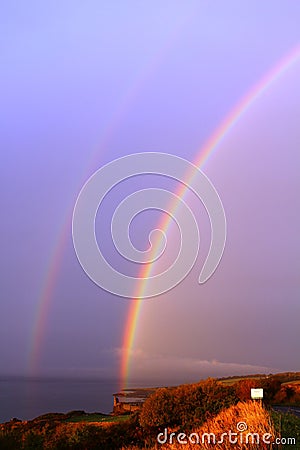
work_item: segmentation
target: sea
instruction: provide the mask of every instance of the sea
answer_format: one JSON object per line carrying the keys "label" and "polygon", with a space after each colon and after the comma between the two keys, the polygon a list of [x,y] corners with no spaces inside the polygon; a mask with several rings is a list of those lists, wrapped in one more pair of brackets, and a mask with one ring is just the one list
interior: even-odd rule
{"label": "sea", "polygon": [[113,408],[113,393],[119,392],[120,386],[119,381],[105,380],[77,379],[33,378],[9,377],[0,377],[0,424],[15,418],[22,420],[29,420],[46,413],[53,412],[66,412],[74,410],[83,410],[87,412],[93,412],[110,413]]}

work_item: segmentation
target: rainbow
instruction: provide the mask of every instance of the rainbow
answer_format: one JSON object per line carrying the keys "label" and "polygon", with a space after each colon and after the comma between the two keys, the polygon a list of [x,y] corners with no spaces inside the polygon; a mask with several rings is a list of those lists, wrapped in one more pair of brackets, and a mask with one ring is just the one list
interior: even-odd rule
{"label": "rainbow", "polygon": [[[28,365],[27,369],[28,373],[33,375],[37,373],[39,356],[40,355],[42,343],[44,339],[47,319],[49,313],[50,307],[62,261],[67,240],[70,233],[72,217],[72,210],[65,215],[63,224],[53,246],[53,250],[51,254],[45,276],[42,284],[35,316],[33,322],[32,331],[28,348]],[[157,53],[153,55],[141,70],[132,84],[124,92],[118,105],[104,131],[100,142],[97,146],[97,150],[93,152],[87,164],[85,171],[85,175],[93,172],[98,160],[99,148],[105,148],[117,127],[127,113],[130,106],[148,80],[160,65],[169,49],[171,49],[192,15],[192,13],[180,22],[171,30],[166,40]],[[81,186],[86,179],[86,175],[80,184]]]}
{"label": "rainbow", "polygon": [[[233,108],[217,128],[197,154],[194,164],[201,169],[209,158],[214,154],[226,137],[255,102],[259,98],[280,78],[300,59],[300,46],[297,46],[282,59],[255,84],[248,92]],[[121,365],[121,380],[123,388],[127,387],[130,374],[130,361],[133,350],[135,337],[137,332],[137,327],[142,307],[142,303],[146,300],[141,299],[154,265],[150,263],[142,267],[139,276],[141,280],[138,284],[134,297],[131,301],[123,338]],[[170,216],[168,216],[161,221],[158,227],[166,233],[171,222]],[[188,187],[181,185],[176,193],[178,197],[183,198],[188,191]],[[169,211],[172,213],[179,207],[179,203],[170,205]],[[195,174],[193,172],[187,175],[187,185],[190,184]]]}
{"label": "rainbow", "polygon": [[[34,321],[28,352],[28,372],[32,374],[36,373],[48,316],[55,288],[71,226],[71,212],[66,215],[61,231],[53,247],[53,251],[49,259],[49,268],[42,284],[41,293]],[[300,58],[300,47],[298,46],[286,56],[254,86],[244,98],[233,108],[200,151],[194,163],[201,168],[242,116],[260,96]],[[131,302],[124,331],[122,350],[121,371],[121,378],[124,386],[128,381],[130,369],[130,358],[134,344],[138,320],[143,300],[133,298]],[[136,87],[127,91],[109,126],[102,140],[102,144],[106,143],[116,125],[121,119],[137,91]],[[142,279],[149,277],[152,269],[151,265],[143,265],[140,275],[141,280],[136,288],[136,297],[142,297],[146,282]],[[147,79],[148,68],[153,71],[163,57],[164,51],[162,51],[156,60],[151,62],[142,73],[138,84],[140,88]],[[168,49],[173,40],[180,34],[177,29],[165,48]],[[167,230],[169,225],[169,221],[160,223],[160,229]],[[182,187],[177,195],[181,197],[185,195],[186,188]],[[192,173],[186,178],[193,177]]]}
{"label": "rainbow", "polygon": [[54,293],[58,277],[59,271],[61,267],[64,252],[71,228],[71,220],[66,220],[70,217],[71,219],[71,214],[68,214],[66,219],[64,220],[62,230],[58,236],[57,241],[53,248],[54,248],[50,258],[51,263],[50,268],[46,275],[44,282],[42,284],[43,288],[41,294],[42,301],[38,305],[34,322],[33,332],[31,337],[29,357],[28,366],[29,364],[28,370],[30,375],[34,375],[37,369],[39,356],[40,344],[43,339],[52,298]]}

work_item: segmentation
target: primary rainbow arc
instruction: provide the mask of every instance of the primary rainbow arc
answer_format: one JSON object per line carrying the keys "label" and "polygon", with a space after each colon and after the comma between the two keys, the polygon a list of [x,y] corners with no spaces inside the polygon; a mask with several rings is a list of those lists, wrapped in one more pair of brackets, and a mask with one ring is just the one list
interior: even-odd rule
{"label": "primary rainbow arc", "polygon": [[[259,82],[254,85],[242,99],[238,102],[221,123],[197,154],[194,164],[201,169],[207,161],[217,149],[226,137],[256,100],[260,97],[286,72],[300,59],[300,46],[297,46],[263,77]],[[123,388],[127,387],[130,374],[130,361],[137,329],[138,322],[142,307],[143,299],[137,299],[134,297],[130,306],[123,338],[121,365],[120,375]],[[148,278],[150,277],[153,266],[152,264],[147,264],[141,270],[139,276],[141,280],[138,285],[136,291],[136,297],[142,297]],[[171,221],[169,216],[160,223],[158,227],[166,233]],[[182,199],[188,191],[188,187],[182,185],[175,194]],[[187,178],[187,184],[192,180],[194,173],[191,173]],[[179,206],[175,204],[170,206],[170,213]]]}

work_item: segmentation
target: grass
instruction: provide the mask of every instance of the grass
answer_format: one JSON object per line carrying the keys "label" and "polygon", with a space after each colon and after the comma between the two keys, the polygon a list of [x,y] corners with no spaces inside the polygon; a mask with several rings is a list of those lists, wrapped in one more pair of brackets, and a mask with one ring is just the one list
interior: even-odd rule
{"label": "grass", "polygon": [[124,422],[124,421],[129,419],[130,415],[122,415],[116,416],[106,415],[99,413],[95,413],[91,414],[86,414],[70,417],[63,421],[66,423],[85,423],[89,422],[96,423],[113,423]]}
{"label": "grass", "polygon": [[[263,450],[279,448],[282,450],[295,449],[300,449],[300,419],[294,415],[290,414],[284,414],[277,412],[267,410],[260,402],[247,401],[249,402],[241,402],[222,411],[216,416],[208,420],[200,427],[192,431],[200,437],[200,444],[180,444],[176,441],[176,437],[184,430],[168,430],[168,442],[159,448],[166,450],[182,450],[183,448],[187,450],[197,449],[206,450],[232,450],[233,448],[237,450]],[[243,422],[247,424],[247,430],[243,432],[238,432],[239,441],[234,444],[224,440],[222,443],[218,443],[223,433],[228,433],[228,431],[237,432],[237,422]],[[284,444],[277,446],[272,444],[277,437],[286,438],[296,438],[296,445],[290,444]],[[202,443],[201,438],[206,433],[213,433],[216,437],[215,444],[212,440],[209,444],[207,437]],[[259,442],[251,441],[251,435],[247,444],[246,437],[247,433],[257,433],[259,436]],[[266,433],[271,434],[270,443],[263,441],[262,436]],[[124,447],[123,450],[136,450],[139,448],[134,446],[132,447]],[[170,436],[173,431],[177,433],[170,444]],[[154,450],[158,447],[151,447]],[[240,439],[241,434],[244,437]]]}
{"label": "grass", "polygon": [[129,414],[119,415],[113,415],[105,414],[97,412],[91,413],[87,413],[81,410],[77,410],[64,413],[50,413],[44,414],[30,421],[32,423],[46,422],[51,423],[51,422],[70,423],[117,423],[126,421],[130,416]]}
{"label": "grass", "polygon": [[[286,438],[290,438],[292,437],[296,439],[297,447],[294,446],[295,450],[300,448],[300,418],[290,413],[284,413],[286,414],[280,412],[272,411],[271,416],[276,430],[282,437]],[[291,445],[283,445],[281,449],[286,449],[291,448]]]}
{"label": "grass", "polygon": [[[258,402],[248,401],[250,402],[241,402],[222,411],[216,416],[208,420],[200,427],[192,431],[199,436],[200,444],[187,442],[184,445],[175,439],[183,430],[168,430],[168,442],[159,447],[166,450],[180,450],[184,449],[189,450],[199,449],[204,450],[237,450],[264,450],[272,448],[270,444],[263,442],[263,436],[266,432],[271,435],[272,439],[279,435],[271,419],[269,412]],[[238,432],[238,442],[233,444],[229,439],[225,437],[222,442],[222,434],[230,432],[234,433]],[[246,436],[249,433],[257,433],[259,436],[259,444],[255,440],[253,444],[250,435],[248,443]],[[238,422],[243,422],[248,425],[245,432],[239,432],[237,426]],[[207,437],[202,441],[202,436],[208,436],[204,433],[208,434],[213,433],[215,436],[215,442],[209,442]],[[170,434],[173,431],[177,433],[170,444]],[[127,447],[128,450],[133,450],[137,447]],[[158,447],[152,447],[153,450]]]}
{"label": "grass", "polygon": [[[239,450],[252,448],[261,450],[271,448],[263,442],[259,442],[259,445],[246,443],[246,437],[247,433],[258,433],[261,439],[264,434],[268,433],[275,437],[276,432],[269,415],[266,409],[258,402],[248,401],[250,402],[241,402],[223,411],[215,417],[209,420],[201,427],[196,431],[201,437],[205,433],[214,433],[216,436],[216,442],[221,441],[222,433],[228,433],[230,429],[234,433],[238,432],[239,442],[234,444],[234,448]],[[204,449],[224,450],[233,448],[233,444],[224,439],[222,443],[211,444],[206,441],[200,447]],[[237,427],[239,422],[244,422],[247,426],[247,430],[243,432],[239,432]],[[240,437],[242,436],[242,442],[240,442]],[[192,448],[196,446],[191,446]]]}
{"label": "grass", "polygon": [[219,381],[225,385],[229,386],[233,385],[238,382],[242,380],[249,380],[247,379],[253,380],[258,379],[258,380],[262,379],[262,376],[250,376],[248,377],[244,376],[242,377],[234,377],[226,379],[222,379],[222,378],[217,381]]}

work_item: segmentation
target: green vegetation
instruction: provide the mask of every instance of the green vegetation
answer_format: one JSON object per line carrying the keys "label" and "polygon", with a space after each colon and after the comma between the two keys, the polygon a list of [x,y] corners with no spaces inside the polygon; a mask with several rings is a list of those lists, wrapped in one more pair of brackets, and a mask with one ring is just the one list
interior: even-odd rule
{"label": "green vegetation", "polygon": [[106,415],[100,413],[96,413],[88,414],[84,413],[86,414],[82,414],[66,418],[64,421],[66,423],[86,423],[90,422],[95,423],[115,423],[122,422],[129,419],[130,415],[122,415],[118,416]]}
{"label": "green vegetation", "polygon": [[[285,414],[279,412],[271,411],[271,417],[273,422],[276,430],[281,437],[286,438],[290,438],[292,437],[296,439],[297,446],[293,448],[299,448],[300,442],[300,418],[294,415],[289,413]],[[286,449],[291,448],[291,445],[282,445],[281,449]]]}

